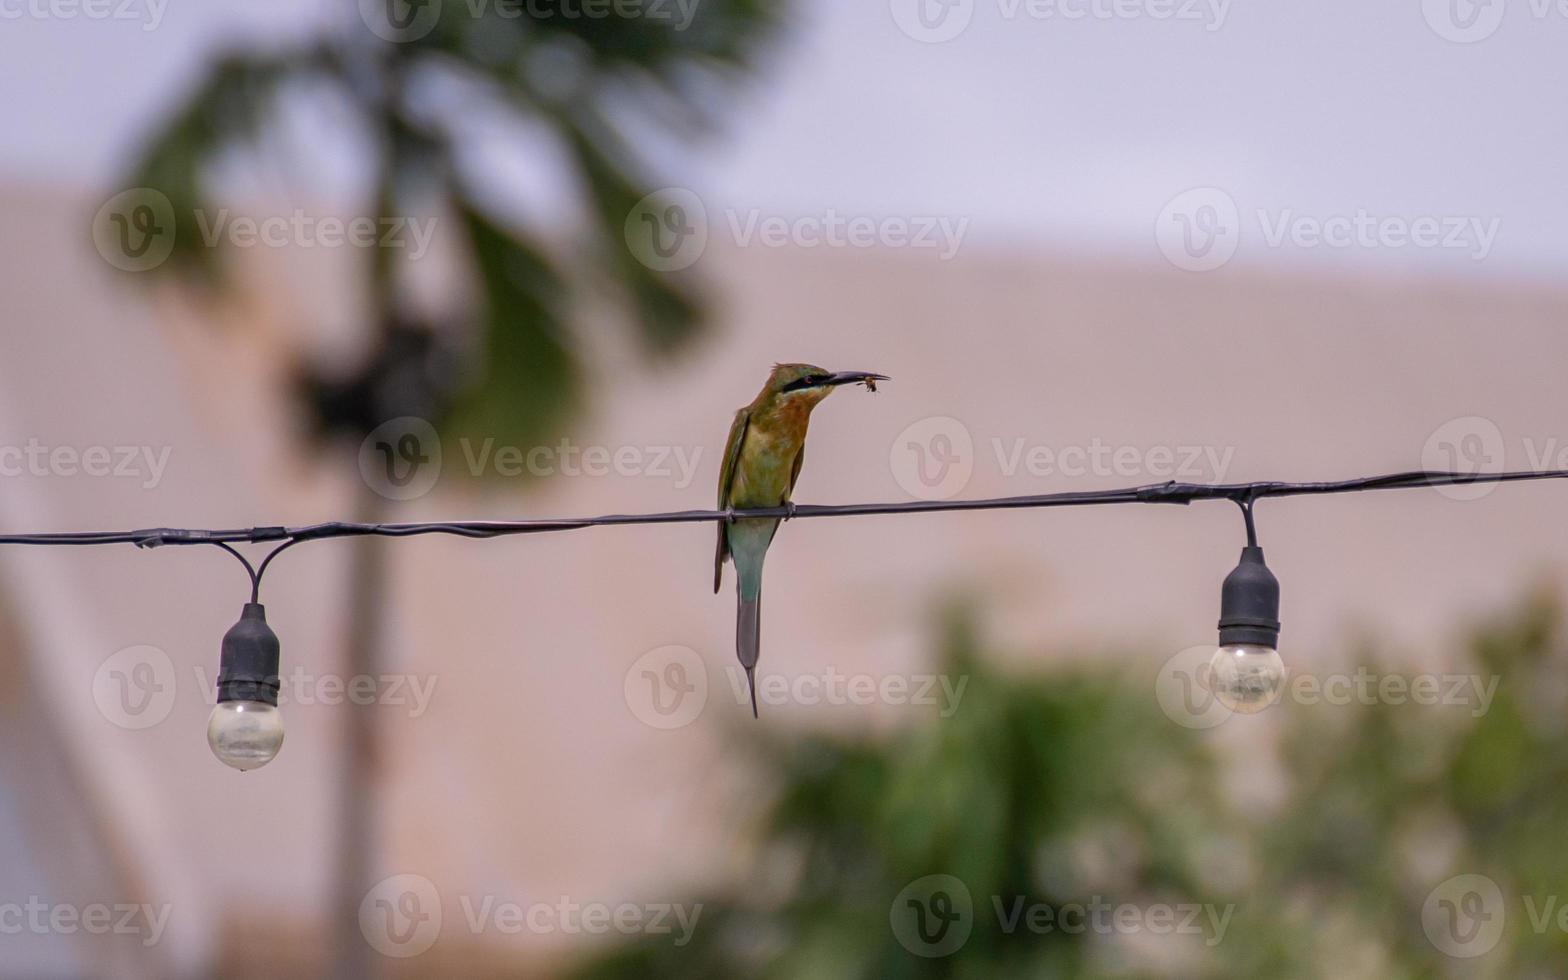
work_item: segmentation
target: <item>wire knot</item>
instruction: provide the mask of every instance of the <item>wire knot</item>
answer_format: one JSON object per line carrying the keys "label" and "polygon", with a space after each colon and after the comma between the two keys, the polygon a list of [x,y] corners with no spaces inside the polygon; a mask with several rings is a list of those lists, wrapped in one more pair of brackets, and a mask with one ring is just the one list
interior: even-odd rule
{"label": "wire knot", "polygon": [[1137,499],[1141,502],[1189,505],[1193,498],[1193,485],[1168,481],[1162,484],[1152,485],[1141,487],[1136,490]]}
{"label": "wire knot", "polygon": [[211,539],[213,532],[184,529],[164,528],[144,529],[132,532],[132,543],[139,548],[153,548],[169,544],[178,544],[201,543]]}

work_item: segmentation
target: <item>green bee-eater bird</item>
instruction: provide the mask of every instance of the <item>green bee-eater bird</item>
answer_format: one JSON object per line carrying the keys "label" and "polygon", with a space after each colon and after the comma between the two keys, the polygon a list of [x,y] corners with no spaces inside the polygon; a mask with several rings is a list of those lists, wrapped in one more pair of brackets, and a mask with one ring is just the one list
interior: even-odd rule
{"label": "green bee-eater bird", "polygon": [[[792,507],[790,496],[801,471],[810,413],[836,386],[861,382],[874,392],[876,380],[889,380],[886,376],[867,372],[830,372],[810,364],[777,364],[754,401],[737,411],[729,433],[718,486],[718,509]],[[760,596],[765,555],[779,524],[779,519],[741,519],[719,524],[714,580],[715,594],[720,588],[724,561],[732,556],[737,570],[737,655],[747,674],[754,717],[757,713],[755,674],[760,644]]]}

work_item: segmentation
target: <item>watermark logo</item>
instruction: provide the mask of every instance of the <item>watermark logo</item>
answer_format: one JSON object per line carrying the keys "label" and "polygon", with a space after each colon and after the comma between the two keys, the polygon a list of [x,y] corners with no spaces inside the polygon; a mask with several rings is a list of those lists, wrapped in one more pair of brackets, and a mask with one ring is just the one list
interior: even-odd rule
{"label": "watermark logo", "polygon": [[634,661],[623,677],[623,695],[634,716],[651,727],[663,730],[673,730],[687,726],[699,717],[707,702],[709,686],[707,670],[701,657],[691,648],[678,645],[667,645],[646,652]]}
{"label": "watermark logo", "polygon": [[1458,958],[1474,958],[1490,952],[1501,940],[1506,922],[1506,911],[1502,890],[1492,878],[1477,874],[1462,874],[1450,878],[1433,888],[1423,904],[1421,912],[1422,927],[1429,941],[1444,954]]}
{"label": "watermark logo", "polygon": [[108,199],[97,211],[92,222],[93,243],[100,256],[113,267],[128,272],[148,271],[162,264],[172,254],[176,235],[175,213],[169,198],[158,190],[143,187],[123,191]]}
{"label": "watermark logo", "polygon": [[376,36],[393,43],[404,43],[416,41],[428,35],[436,26],[441,16],[442,0],[359,0],[358,6],[362,21]]}
{"label": "watermark logo", "polygon": [[906,427],[892,442],[889,459],[890,469],[898,485],[913,498],[924,500],[947,500],[963,492],[973,475],[975,458],[973,438],[965,425],[955,418],[938,416],[919,420]]}
{"label": "watermark logo", "polygon": [[695,193],[684,188],[672,187],[655,191],[641,199],[629,213],[624,226],[624,237],[633,256],[646,267],[659,272],[674,272],[689,268],[699,260],[706,250],[709,234],[706,206]]}
{"label": "watermark logo", "polygon": [[939,958],[951,955],[963,947],[972,933],[975,918],[972,897],[965,883],[953,875],[932,874],[913,881],[898,893],[891,904],[889,914],[891,928],[896,939],[909,953],[926,958]]}
{"label": "watermark logo", "polygon": [[359,923],[361,932],[368,944],[380,954],[394,958],[411,958],[427,952],[439,938],[442,927],[442,905],[440,895],[433,882],[423,876],[412,874],[400,874],[383,879],[368,891],[359,908]]}
{"label": "watermark logo", "polygon": [[1496,33],[1503,21],[1506,11],[1506,0],[1422,0],[1422,12],[1428,26],[1440,37],[1453,43],[1468,44],[1483,41]]}
{"label": "watermark logo", "polygon": [[362,442],[358,454],[360,476],[371,490],[388,500],[405,501],[422,497],[433,489],[440,477],[442,462],[442,448],[438,433],[429,421],[415,417],[401,417],[384,422],[369,433]]}
{"label": "watermark logo", "polygon": [[[1506,448],[1503,434],[1498,426],[1490,420],[1479,416],[1467,416],[1450,420],[1435,430],[1427,440],[1422,451],[1422,468],[1427,470],[1459,473],[1468,476],[1502,473],[1506,467]],[[1474,483],[1442,486],[1436,488],[1439,493],[1454,500],[1476,500],[1489,495],[1496,487],[1496,483]]]}
{"label": "watermark logo", "polygon": [[1230,261],[1239,246],[1241,226],[1240,212],[1234,199],[1223,190],[1213,187],[1199,187],[1182,192],[1168,202],[1157,217],[1155,231],[1156,241],[1162,253],[1177,268],[1193,272],[1206,272],[1220,268]]}
{"label": "watermark logo", "polygon": [[1157,675],[1155,687],[1156,699],[1166,716],[1183,727],[1198,730],[1213,728],[1227,720],[1233,712],[1213,693],[1210,681],[1210,662],[1218,648],[1212,645],[1199,645],[1184,649],[1166,661]]}
{"label": "watermark logo", "polygon": [[105,659],[94,675],[92,695],[99,712],[111,723],[129,730],[147,729],[160,723],[170,715],[176,699],[177,689],[175,668],[169,656],[159,648],[147,645],[137,645],[121,649]]}
{"label": "watermark logo", "polygon": [[1488,496],[1499,484],[1486,478],[1511,470],[1539,474],[1568,471],[1568,446],[1559,436],[1549,435],[1539,438],[1525,434],[1515,446],[1513,436],[1507,435],[1492,420],[1478,416],[1463,416],[1444,423],[1430,435],[1423,446],[1421,458],[1422,469],[1481,478],[1479,482],[1461,483],[1435,487],[1436,491],[1456,500],[1473,500]]}
{"label": "watermark logo", "polygon": [[893,19],[903,33],[914,40],[930,44],[946,42],[960,36],[971,23],[975,10],[975,0],[891,0],[890,8]]}

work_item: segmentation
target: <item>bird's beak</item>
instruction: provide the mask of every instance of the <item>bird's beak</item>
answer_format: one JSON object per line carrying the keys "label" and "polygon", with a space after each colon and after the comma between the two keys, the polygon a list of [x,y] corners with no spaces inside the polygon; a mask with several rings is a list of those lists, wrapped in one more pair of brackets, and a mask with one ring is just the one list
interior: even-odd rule
{"label": "bird's beak", "polygon": [[819,384],[824,387],[848,384],[891,380],[888,376],[869,372],[863,372],[849,371],[832,374],[824,381]]}

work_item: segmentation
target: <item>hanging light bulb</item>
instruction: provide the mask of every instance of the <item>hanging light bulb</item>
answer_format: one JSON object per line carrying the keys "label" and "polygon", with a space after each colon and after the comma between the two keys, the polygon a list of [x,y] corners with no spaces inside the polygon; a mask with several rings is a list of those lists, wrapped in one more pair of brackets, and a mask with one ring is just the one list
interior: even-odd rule
{"label": "hanging light bulb", "polygon": [[1265,564],[1262,549],[1251,543],[1242,550],[1240,563],[1225,579],[1222,589],[1222,611],[1219,623],[1219,648],[1210,662],[1209,681],[1211,691],[1225,707],[1240,713],[1257,713],[1276,703],[1284,687],[1285,667],[1277,651],[1280,623],[1278,619],[1280,595],[1279,582]]}
{"label": "hanging light bulb", "polygon": [[281,716],[278,710],[280,644],[278,638],[266,622],[264,606],[252,601],[244,606],[240,619],[227,632],[222,641],[220,667],[217,684],[217,704],[209,718],[208,742],[215,756],[226,765],[242,771],[259,768],[272,760],[280,749],[284,734]]}

